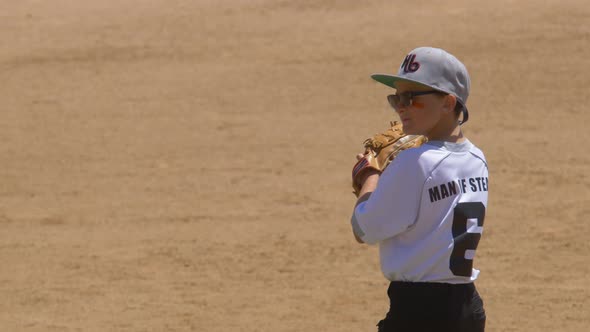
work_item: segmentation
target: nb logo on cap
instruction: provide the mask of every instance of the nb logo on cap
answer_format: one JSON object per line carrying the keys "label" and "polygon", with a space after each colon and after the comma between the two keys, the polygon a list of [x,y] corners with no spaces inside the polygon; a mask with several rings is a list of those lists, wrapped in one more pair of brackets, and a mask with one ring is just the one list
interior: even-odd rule
{"label": "nb logo on cap", "polygon": [[415,72],[419,69],[420,65],[419,63],[415,61],[416,55],[414,54],[408,54],[405,58],[400,68],[403,68],[405,73],[411,72]]}

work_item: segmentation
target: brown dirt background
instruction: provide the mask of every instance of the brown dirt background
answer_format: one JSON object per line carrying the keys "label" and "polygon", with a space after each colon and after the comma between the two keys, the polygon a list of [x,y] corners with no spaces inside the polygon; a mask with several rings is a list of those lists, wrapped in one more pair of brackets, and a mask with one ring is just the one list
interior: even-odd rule
{"label": "brown dirt background", "polygon": [[0,99],[0,331],[376,331],[375,324],[387,312],[386,283],[379,270],[377,248],[357,245],[350,232],[349,218],[354,200],[349,187],[349,173],[364,138],[382,129],[393,116],[384,96],[392,91],[368,78],[372,72],[392,72],[409,50],[424,45],[443,47],[463,60],[472,75],[471,119],[465,127],[466,135],[486,152],[490,167],[490,200],[484,235],[475,265],[482,271],[478,284],[488,311],[488,331],[587,331],[590,325],[589,164],[590,6],[586,0],[538,1],[360,1],[344,0],[266,1],[163,1],[2,1],[0,9]]}

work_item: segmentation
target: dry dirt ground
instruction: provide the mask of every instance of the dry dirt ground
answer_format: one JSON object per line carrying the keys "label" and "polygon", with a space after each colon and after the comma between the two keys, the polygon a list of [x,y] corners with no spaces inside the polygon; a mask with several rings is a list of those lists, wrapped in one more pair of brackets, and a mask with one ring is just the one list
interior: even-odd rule
{"label": "dry dirt ground", "polygon": [[65,1],[1,1],[0,8],[0,266],[0,331],[376,331],[375,324],[387,312],[386,282],[379,270],[377,249],[355,243],[348,223],[354,201],[348,177],[363,138],[382,130],[394,116],[384,96],[392,91],[368,78],[373,72],[392,72],[410,49],[425,45],[443,47],[464,61],[472,76],[471,119],[464,129],[468,137],[485,151],[490,165],[490,204],[476,265],[482,271],[478,284],[488,312],[488,331],[589,331],[590,322],[590,193],[589,163],[590,5],[586,0],[538,1],[387,1],[317,0],[185,1],[175,0]]}

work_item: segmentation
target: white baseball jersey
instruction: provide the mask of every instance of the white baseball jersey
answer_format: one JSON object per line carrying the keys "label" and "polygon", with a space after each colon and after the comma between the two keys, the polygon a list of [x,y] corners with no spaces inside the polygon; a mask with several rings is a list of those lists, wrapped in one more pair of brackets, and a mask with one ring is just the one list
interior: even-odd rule
{"label": "white baseball jersey", "polygon": [[462,283],[473,282],[480,272],[473,268],[473,260],[482,231],[488,197],[488,167],[483,153],[467,140],[461,143],[431,141],[419,147],[402,151],[380,177],[377,187],[368,200],[356,205],[351,221],[355,234],[367,244],[379,244],[381,268],[386,278],[392,281]]}

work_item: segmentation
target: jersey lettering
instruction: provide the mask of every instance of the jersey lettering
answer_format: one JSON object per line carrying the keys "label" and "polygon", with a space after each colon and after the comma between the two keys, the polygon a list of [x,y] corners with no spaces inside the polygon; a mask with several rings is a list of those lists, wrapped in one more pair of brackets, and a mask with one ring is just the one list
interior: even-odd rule
{"label": "jersey lettering", "polygon": [[465,179],[460,179],[459,182],[461,183],[461,187],[462,193],[465,193],[467,188],[466,181]]}
{"label": "jersey lettering", "polygon": [[475,192],[477,190],[475,178],[470,178],[469,180],[471,191]]}
{"label": "jersey lettering", "polygon": [[470,277],[472,273],[473,259],[480,239],[485,216],[485,205],[481,202],[465,202],[458,203],[454,209],[453,223],[452,227],[453,241],[454,244],[450,259],[449,267],[454,275],[459,276]]}
{"label": "jersey lettering", "polygon": [[437,201],[441,199],[441,194],[440,196],[439,188],[435,186],[435,187],[430,188],[428,189],[429,191],[430,201],[432,202]]}
{"label": "jersey lettering", "polygon": [[453,181],[451,181],[447,183],[447,184],[449,191],[449,195],[457,195],[456,183]]}
{"label": "jersey lettering", "polygon": [[461,179],[457,179],[456,181],[452,181],[435,186],[428,189],[430,201],[432,203],[458,194],[459,193],[466,193],[468,188],[466,181],[470,182],[469,183],[469,188],[471,192],[488,191],[488,177],[473,177],[475,178]]}

